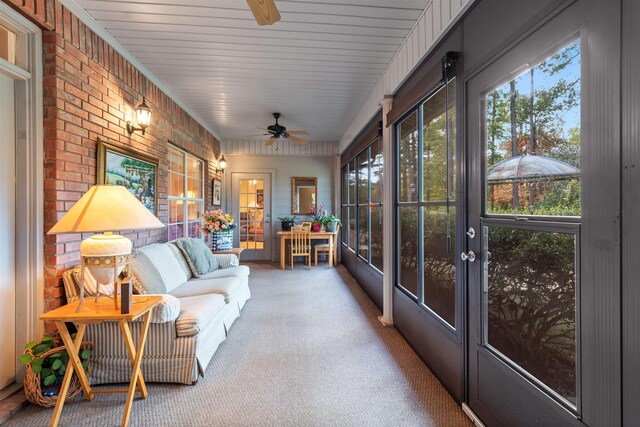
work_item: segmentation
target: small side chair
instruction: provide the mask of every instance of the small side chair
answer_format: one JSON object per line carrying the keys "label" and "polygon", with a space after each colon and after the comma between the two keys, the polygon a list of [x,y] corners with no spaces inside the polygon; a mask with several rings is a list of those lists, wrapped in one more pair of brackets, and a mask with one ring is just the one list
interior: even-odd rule
{"label": "small side chair", "polygon": [[[326,252],[328,257],[334,256],[334,260],[336,259],[335,254],[337,250],[337,242],[334,242],[333,253],[330,253],[330,249],[328,241],[327,243],[323,243],[317,244],[315,246],[315,266],[319,265],[318,264],[318,253],[321,252]],[[335,235],[339,235],[340,228],[339,227],[341,226],[337,226],[336,230],[337,234]]]}
{"label": "small side chair", "polygon": [[291,242],[291,250],[290,255],[291,269],[293,270],[294,261],[294,257],[299,256],[306,257],[309,270],[311,267],[311,242],[310,235],[309,231],[302,229],[295,228],[292,229]]}

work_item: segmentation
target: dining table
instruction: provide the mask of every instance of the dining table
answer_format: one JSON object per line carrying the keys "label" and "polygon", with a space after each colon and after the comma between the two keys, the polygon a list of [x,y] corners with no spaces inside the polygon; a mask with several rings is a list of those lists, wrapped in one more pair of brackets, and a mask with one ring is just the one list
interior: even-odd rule
{"label": "dining table", "polygon": [[[330,249],[328,259],[329,268],[332,268],[333,265],[337,263],[337,254],[336,247],[338,232],[337,230],[332,232],[326,231],[310,232],[310,240],[321,240],[328,241]],[[280,236],[280,265],[281,269],[285,270],[285,255],[286,241],[291,239],[293,231],[287,231],[281,230],[276,233]]]}

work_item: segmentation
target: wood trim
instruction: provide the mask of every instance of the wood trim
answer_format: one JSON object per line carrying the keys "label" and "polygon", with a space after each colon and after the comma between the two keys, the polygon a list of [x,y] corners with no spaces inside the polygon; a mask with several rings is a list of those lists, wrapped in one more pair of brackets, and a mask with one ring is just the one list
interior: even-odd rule
{"label": "wood trim", "polygon": [[0,2],[0,22],[24,40],[25,48],[21,55],[29,70],[20,76],[13,75],[16,86],[16,168],[16,211],[21,213],[16,218],[16,284],[15,288],[16,310],[15,328],[16,334],[16,347],[5,351],[16,351],[16,379],[19,383],[24,376],[24,366],[17,362],[23,350],[22,344],[43,333],[44,325],[38,318],[45,308],[44,289],[44,184],[43,107],[43,66],[42,33],[39,27],[8,4]]}

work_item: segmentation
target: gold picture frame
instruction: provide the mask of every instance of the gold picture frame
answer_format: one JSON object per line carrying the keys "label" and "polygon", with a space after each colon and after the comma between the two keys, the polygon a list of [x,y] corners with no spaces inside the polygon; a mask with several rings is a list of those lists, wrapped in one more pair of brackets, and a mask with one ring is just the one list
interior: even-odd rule
{"label": "gold picture frame", "polygon": [[159,160],[129,147],[124,147],[105,138],[98,137],[97,152],[97,184],[123,185],[156,216],[158,212],[158,202],[157,197]]}

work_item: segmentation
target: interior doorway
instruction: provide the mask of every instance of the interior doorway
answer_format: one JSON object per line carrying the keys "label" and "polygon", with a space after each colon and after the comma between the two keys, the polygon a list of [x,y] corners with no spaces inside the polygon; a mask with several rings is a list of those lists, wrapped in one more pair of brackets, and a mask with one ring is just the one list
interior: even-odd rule
{"label": "interior doorway", "polygon": [[234,235],[236,240],[234,246],[244,249],[242,256],[243,260],[262,261],[270,261],[272,253],[271,200],[271,173],[232,173],[232,212],[238,226],[238,232]]}
{"label": "interior doorway", "polygon": [[42,41],[41,30],[8,6],[0,2],[0,149],[3,154],[0,160],[0,231],[3,237],[0,242],[0,321],[2,325],[0,336],[3,347],[0,357],[0,401],[18,388],[23,377],[24,367],[17,362],[25,343],[42,335],[43,326],[37,317],[43,310],[44,262],[43,141],[43,120]]}
{"label": "interior doorway", "polygon": [[[16,161],[15,157],[16,141],[15,125],[16,119],[15,96],[15,83],[13,78],[0,74],[0,150],[3,154],[0,158],[0,233],[3,237],[0,241],[0,294],[0,341],[6,349],[16,349],[16,283],[15,276],[16,268],[15,258],[16,252],[15,248],[16,238],[15,234],[16,188]],[[15,351],[1,351],[0,356],[0,390],[14,383],[16,378],[17,361]]]}

